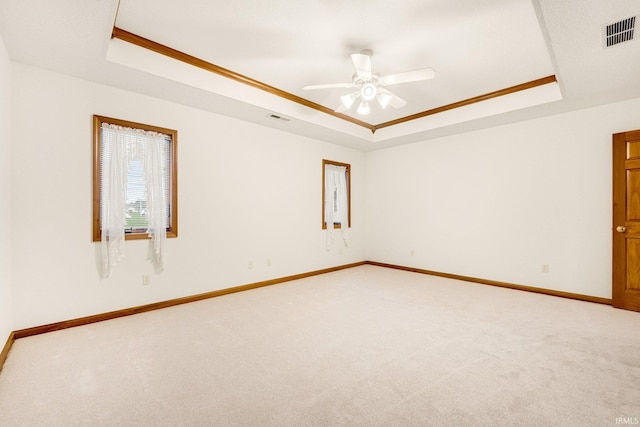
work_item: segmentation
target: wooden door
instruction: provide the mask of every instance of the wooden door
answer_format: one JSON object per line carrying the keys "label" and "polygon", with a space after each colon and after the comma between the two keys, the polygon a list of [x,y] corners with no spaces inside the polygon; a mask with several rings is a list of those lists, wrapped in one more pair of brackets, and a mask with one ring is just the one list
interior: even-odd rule
{"label": "wooden door", "polygon": [[631,310],[640,311],[640,130],[613,134],[613,266],[612,303],[614,307]]}

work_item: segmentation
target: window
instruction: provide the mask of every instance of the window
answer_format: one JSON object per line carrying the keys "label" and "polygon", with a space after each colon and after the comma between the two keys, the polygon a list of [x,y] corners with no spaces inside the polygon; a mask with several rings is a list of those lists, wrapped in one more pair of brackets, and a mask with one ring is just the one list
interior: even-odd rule
{"label": "window", "polygon": [[347,229],[351,226],[350,197],[350,165],[348,164],[327,160],[323,160],[322,165],[323,169],[322,212],[322,228],[327,229],[327,221],[333,222],[333,228],[342,228],[345,224]]}
{"label": "window", "polygon": [[[148,125],[94,115],[93,120],[94,139],[93,144],[94,153],[93,158],[93,242],[101,241],[102,224],[105,207],[103,203],[103,178],[104,171],[103,166],[112,154],[112,149],[110,142],[113,137],[113,132],[118,132],[119,128],[132,134],[150,132],[154,135],[161,134],[162,148],[163,154],[160,169],[162,176],[166,205],[166,237],[177,237],[177,131]],[[150,238],[147,230],[150,225],[149,220],[150,208],[147,204],[146,177],[144,161],[138,157],[132,156],[128,164],[123,212],[125,223],[124,231],[126,240]],[[125,145],[131,144],[134,138],[125,136]]]}

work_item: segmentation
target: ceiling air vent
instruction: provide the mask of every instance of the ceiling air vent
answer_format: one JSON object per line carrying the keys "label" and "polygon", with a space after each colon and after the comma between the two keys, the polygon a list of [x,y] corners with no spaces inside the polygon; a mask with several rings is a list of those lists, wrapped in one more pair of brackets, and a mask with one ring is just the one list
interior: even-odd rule
{"label": "ceiling air vent", "polygon": [[605,47],[609,47],[628,41],[633,40],[636,18],[635,16],[604,26],[604,43]]}
{"label": "ceiling air vent", "polygon": [[269,114],[271,115],[266,116],[273,119],[287,122],[291,120],[290,119],[285,117],[274,114]]}

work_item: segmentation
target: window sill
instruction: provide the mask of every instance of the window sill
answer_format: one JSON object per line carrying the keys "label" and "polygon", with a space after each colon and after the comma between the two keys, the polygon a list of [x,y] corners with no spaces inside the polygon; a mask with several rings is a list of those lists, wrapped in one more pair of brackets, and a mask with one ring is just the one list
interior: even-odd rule
{"label": "window sill", "polygon": [[[150,239],[150,237],[148,233],[141,233],[137,232],[139,233],[125,233],[125,241],[130,240],[143,240]],[[169,231],[167,231],[166,236],[168,238],[176,238],[178,237],[177,233]],[[101,242],[101,236],[97,236],[97,237],[98,238],[94,237],[93,242]]]}

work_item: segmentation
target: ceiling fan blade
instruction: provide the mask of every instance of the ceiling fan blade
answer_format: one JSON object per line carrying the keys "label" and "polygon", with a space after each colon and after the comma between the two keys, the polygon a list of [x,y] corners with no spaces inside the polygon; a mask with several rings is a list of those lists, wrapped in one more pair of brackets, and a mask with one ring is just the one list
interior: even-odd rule
{"label": "ceiling fan blade", "polygon": [[342,83],[326,84],[312,85],[308,85],[303,87],[303,90],[316,90],[321,89],[342,88],[349,88],[354,86],[355,85],[351,82],[347,83]]}
{"label": "ceiling fan blade", "polygon": [[431,68],[423,68],[425,69],[420,69],[381,77],[382,84],[386,85],[390,85],[410,82],[431,79],[435,77],[435,71]]}
{"label": "ceiling fan blade", "polygon": [[360,54],[352,54],[351,57],[358,77],[364,80],[368,80],[372,78],[371,59],[370,55]]}
{"label": "ceiling fan blade", "polygon": [[340,105],[333,111],[340,113],[345,113],[349,111],[349,109],[345,107],[341,102]]}
{"label": "ceiling fan blade", "polygon": [[394,108],[400,108],[404,107],[407,103],[406,101],[388,90],[382,87],[378,87],[378,91],[382,94],[383,94],[391,96],[391,98],[388,102],[388,105],[390,105]]}

